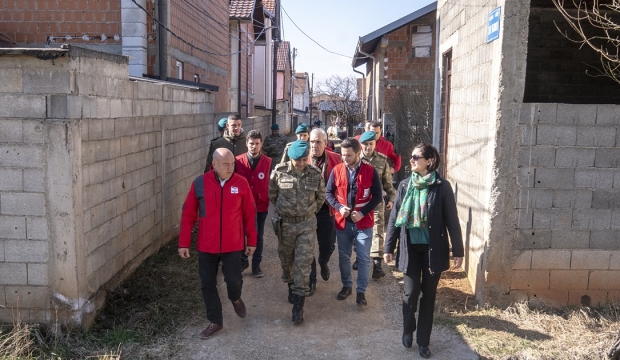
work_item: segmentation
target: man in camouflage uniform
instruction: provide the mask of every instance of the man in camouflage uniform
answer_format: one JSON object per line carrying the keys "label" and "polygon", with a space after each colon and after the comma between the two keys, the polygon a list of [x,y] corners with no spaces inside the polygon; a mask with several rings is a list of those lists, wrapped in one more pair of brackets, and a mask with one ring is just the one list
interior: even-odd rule
{"label": "man in camouflage uniform", "polygon": [[270,178],[269,191],[269,199],[274,205],[281,218],[281,237],[277,246],[283,272],[281,278],[289,287],[289,302],[293,303],[292,318],[293,323],[301,323],[303,319],[303,309],[305,297],[309,295],[309,277],[314,256],[317,222],[315,216],[325,201],[325,185],[320,169],[308,164],[309,145],[306,141],[297,140],[289,147],[288,154],[291,160],[276,166]]}
{"label": "man in camouflage uniform", "polygon": [[384,193],[387,195],[387,204],[383,201],[374,209],[374,222],[372,243],[370,255],[373,261],[373,266],[372,279],[379,279],[385,275],[381,265],[383,255],[385,214],[384,209],[390,211],[392,208],[396,193],[392,183],[392,173],[387,156],[375,151],[376,141],[376,133],[372,131],[366,131],[360,137],[360,141],[362,149],[362,158],[368,161],[375,169],[379,175]]}
{"label": "man in camouflage uniform", "polygon": [[[297,139],[297,140],[301,140],[305,141],[309,143],[310,134],[310,130],[307,124],[303,123],[302,123],[297,126],[295,132]],[[283,153],[282,159],[280,160],[280,164],[283,164],[290,160],[288,156],[288,151],[289,147],[294,143],[292,142],[287,144]]]}
{"label": "man in camouflage uniform", "polygon": [[265,137],[263,145],[263,152],[269,157],[273,160],[272,162],[274,166],[280,163],[282,157],[284,153],[287,143],[287,139],[285,135],[279,134],[279,125],[274,123],[271,127],[271,135]]}

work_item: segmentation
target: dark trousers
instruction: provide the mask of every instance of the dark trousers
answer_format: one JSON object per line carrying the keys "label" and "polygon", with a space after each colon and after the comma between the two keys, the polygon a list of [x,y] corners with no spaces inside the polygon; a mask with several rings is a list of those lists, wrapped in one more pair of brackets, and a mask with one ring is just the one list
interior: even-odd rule
{"label": "dark trousers", "polygon": [[223,325],[222,306],[217,289],[217,275],[219,262],[222,261],[222,270],[227,287],[228,297],[231,301],[237,300],[241,297],[242,283],[243,283],[241,269],[241,251],[218,254],[213,254],[201,252],[198,253],[199,267],[199,273],[201,281],[202,296],[206,307],[206,311],[207,319],[212,323]]}
{"label": "dark trousers", "polygon": [[[317,223],[317,239],[319,250],[319,255],[318,260],[319,264],[327,264],[335,248],[336,239],[335,224],[335,217],[330,214],[330,209],[328,205],[324,205],[316,215]],[[311,266],[310,283],[317,283],[317,278],[316,259],[314,258]]]}
{"label": "dark trousers", "polygon": [[[428,346],[432,329],[434,309],[437,287],[442,273],[437,273],[431,274],[429,270],[429,246],[418,244],[408,244],[409,259],[407,271],[404,275],[404,289],[402,310],[403,312],[404,334],[412,334],[417,328],[416,337],[416,341],[419,346]],[[422,292],[420,300],[419,312],[417,324],[415,315],[417,308],[418,298]]]}
{"label": "dark trousers", "polygon": [[258,265],[262,262],[263,243],[263,239],[266,217],[267,219],[268,212],[258,212],[256,216],[257,230],[258,235],[257,236],[257,242],[256,249],[252,257],[252,265]]}

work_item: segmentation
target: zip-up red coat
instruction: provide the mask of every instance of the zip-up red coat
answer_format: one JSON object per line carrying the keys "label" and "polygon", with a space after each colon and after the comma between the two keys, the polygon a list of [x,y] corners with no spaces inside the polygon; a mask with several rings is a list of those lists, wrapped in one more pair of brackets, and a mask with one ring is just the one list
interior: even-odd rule
{"label": "zip-up red coat", "polygon": [[271,171],[272,159],[265,155],[261,155],[255,169],[253,170],[249,162],[247,153],[236,157],[235,171],[247,180],[252,190],[256,204],[256,208],[257,212],[267,212],[269,207],[269,199],[268,195],[270,171]]}
{"label": "zip-up red coat", "polygon": [[[357,177],[357,195],[355,201],[355,205],[352,211],[360,211],[372,198],[371,190],[375,173],[375,169],[370,165],[363,162],[360,166]],[[335,195],[338,202],[343,205],[347,206],[348,174],[345,163],[341,163],[333,169],[334,183],[336,187]],[[374,227],[374,211],[371,211],[355,224],[358,229],[365,229]],[[346,220],[339,211],[335,211],[335,220],[336,228],[340,230],[344,229]]]}
{"label": "zip-up red coat", "polygon": [[[382,136],[376,141],[375,151],[376,151],[386,156],[392,160],[394,168],[394,172],[398,172],[400,169],[402,164],[400,155],[396,155],[393,144]],[[359,141],[361,135],[357,135],[355,138]]]}
{"label": "zip-up red coat", "polygon": [[257,240],[257,233],[255,221],[256,213],[255,201],[250,186],[245,178],[234,173],[222,187],[213,170],[197,177],[192,184],[183,207],[179,240],[179,248],[189,248],[191,241],[191,231],[198,218],[198,238],[196,247],[198,251],[215,254],[245,250],[244,238],[247,234],[247,246],[256,246]]}

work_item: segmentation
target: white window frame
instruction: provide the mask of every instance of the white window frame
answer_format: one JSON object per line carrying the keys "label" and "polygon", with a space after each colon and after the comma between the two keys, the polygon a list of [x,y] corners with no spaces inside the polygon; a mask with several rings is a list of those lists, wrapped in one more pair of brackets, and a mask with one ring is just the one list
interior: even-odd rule
{"label": "white window frame", "polygon": [[415,58],[418,57],[431,57],[432,37],[432,25],[412,25],[411,53],[411,57]]}

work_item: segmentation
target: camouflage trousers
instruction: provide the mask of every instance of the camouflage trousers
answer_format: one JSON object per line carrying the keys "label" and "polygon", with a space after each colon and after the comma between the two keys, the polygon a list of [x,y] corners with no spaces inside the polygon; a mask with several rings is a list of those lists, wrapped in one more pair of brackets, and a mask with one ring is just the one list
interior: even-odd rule
{"label": "camouflage trousers", "polygon": [[315,215],[308,220],[297,223],[292,223],[282,222],[282,237],[279,241],[278,248],[278,254],[281,262],[282,272],[282,281],[286,283],[293,283],[292,287],[293,293],[302,296],[307,296],[309,293],[309,277],[311,270],[311,265],[314,258],[314,251],[317,240],[316,235],[316,230],[317,224]]}
{"label": "camouflage trousers", "polygon": [[384,239],[385,217],[385,203],[382,201],[374,210],[374,218],[373,235],[370,256],[372,258],[382,258],[383,256]]}

